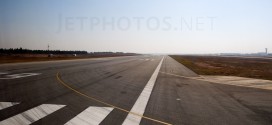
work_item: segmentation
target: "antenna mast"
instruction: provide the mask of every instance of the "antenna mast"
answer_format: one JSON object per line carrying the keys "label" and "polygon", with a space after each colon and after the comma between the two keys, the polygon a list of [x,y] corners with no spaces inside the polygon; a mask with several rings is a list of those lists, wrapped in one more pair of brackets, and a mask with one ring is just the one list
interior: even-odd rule
{"label": "antenna mast", "polygon": [[49,43],[47,47],[48,48],[48,52],[50,47],[49,45]]}

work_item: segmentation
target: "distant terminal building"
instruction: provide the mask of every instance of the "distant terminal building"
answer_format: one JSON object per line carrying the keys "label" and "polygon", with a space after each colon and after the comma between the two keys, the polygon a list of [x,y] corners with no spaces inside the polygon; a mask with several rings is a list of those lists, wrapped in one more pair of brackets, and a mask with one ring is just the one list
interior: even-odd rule
{"label": "distant terminal building", "polygon": [[268,53],[268,49],[266,47],[264,52],[259,52],[255,54],[258,56],[268,56],[269,54]]}
{"label": "distant terminal building", "polygon": [[264,52],[252,53],[244,54],[246,53],[221,53],[218,55],[223,56],[271,56],[272,54],[270,53],[268,53],[268,47],[267,49],[266,47]]}

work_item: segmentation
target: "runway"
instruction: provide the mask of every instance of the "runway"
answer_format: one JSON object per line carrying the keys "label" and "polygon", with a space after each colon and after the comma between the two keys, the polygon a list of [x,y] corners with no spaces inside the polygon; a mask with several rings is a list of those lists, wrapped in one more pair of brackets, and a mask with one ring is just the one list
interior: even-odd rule
{"label": "runway", "polygon": [[153,125],[162,124],[185,125],[215,125],[219,124],[230,125],[261,125],[272,124],[272,91],[261,89],[227,85],[198,80],[199,75],[177,62],[167,55],[140,55],[142,56],[119,57],[75,60],[8,64],[0,65],[0,125],[14,124],[53,125],[94,125],[98,124],[105,125]]}

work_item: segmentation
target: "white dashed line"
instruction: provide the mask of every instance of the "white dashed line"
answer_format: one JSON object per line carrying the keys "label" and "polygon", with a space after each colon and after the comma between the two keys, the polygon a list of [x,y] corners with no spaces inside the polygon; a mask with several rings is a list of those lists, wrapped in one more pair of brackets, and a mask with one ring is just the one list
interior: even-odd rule
{"label": "white dashed line", "polygon": [[92,106],[90,107],[85,110],[69,121],[64,125],[99,125],[113,109],[114,108],[108,107],[98,107]]}
{"label": "white dashed line", "polygon": [[20,73],[18,74],[8,74],[0,77],[0,79],[14,79],[26,77],[38,75],[42,74],[40,73]]}
{"label": "white dashed line", "polygon": [[0,102],[0,110],[13,106],[19,104],[18,102]]}
{"label": "white dashed line", "polygon": [[[142,92],[138,98],[136,102],[132,108],[130,112],[136,113],[136,114],[143,115],[148,102],[152,91],[156,81],[158,74],[160,70],[160,68],[164,59],[164,57],[163,57],[160,62],[156,69],[152,75],[150,79],[146,85]],[[131,113],[129,113],[124,122],[123,121],[123,125],[139,125],[142,118],[142,117],[139,116]]]}
{"label": "white dashed line", "polygon": [[9,118],[4,120],[0,122],[0,125],[28,125],[48,115],[64,107],[66,105],[61,105],[47,104],[43,104],[41,105],[26,111],[22,113]]}
{"label": "white dashed line", "polygon": [[9,74],[6,72],[0,72],[0,75]]}

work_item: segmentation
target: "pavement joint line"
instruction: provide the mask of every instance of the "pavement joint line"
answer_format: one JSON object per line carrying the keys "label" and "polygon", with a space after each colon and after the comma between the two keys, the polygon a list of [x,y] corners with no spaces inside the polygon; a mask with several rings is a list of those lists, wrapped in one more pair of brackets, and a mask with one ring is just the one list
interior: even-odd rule
{"label": "pavement joint line", "polygon": [[201,81],[203,81],[212,83],[216,83],[218,82],[213,82],[208,80],[204,80],[206,79],[202,76],[196,77],[188,77],[175,74],[164,72],[160,71],[160,73],[161,73],[169,75],[183,78],[196,80]]}
{"label": "pavement joint line", "polygon": [[202,76],[196,77],[188,77],[175,74],[164,72],[160,71],[160,73],[166,74],[169,75],[183,78],[196,80],[208,82],[213,83],[218,83],[220,82],[215,82],[207,80],[204,80],[206,79]]}
{"label": "pavement joint line", "polygon": [[110,104],[99,99],[93,97],[81,92],[74,88],[70,86],[66,83],[60,78],[60,72],[57,72],[56,77],[57,81],[65,87],[69,89],[77,94],[78,94],[84,97],[95,101],[105,105],[116,109],[127,113],[132,114],[139,117],[155,122],[166,125],[172,125],[172,124],[162,121],[149,117],[133,112],[130,112],[130,111],[114,105]]}
{"label": "pavement joint line", "polygon": [[174,76],[179,77],[190,79],[191,79],[202,80],[198,78],[204,78],[202,77],[188,77],[175,74],[164,72],[160,71],[160,73],[166,74]]}
{"label": "pavement joint line", "polygon": [[[211,83],[222,84],[222,82],[218,82],[210,80],[206,80],[205,77],[201,76],[197,77],[188,77],[175,74],[165,72],[161,72],[161,71],[159,72],[165,74],[169,75],[183,78],[196,80],[201,81],[207,82]],[[250,86],[236,85],[237,86],[250,87],[255,88],[254,85]],[[259,88],[262,89],[264,88]],[[258,88],[257,86],[256,88]],[[268,90],[270,90],[269,88]]]}
{"label": "pavement joint line", "polygon": [[208,82],[212,83],[216,83],[218,82],[213,82],[208,80],[204,80],[206,79],[202,76],[196,77],[188,77],[175,74],[164,72],[160,71],[160,73],[166,74],[169,75],[183,78],[196,80]]}

